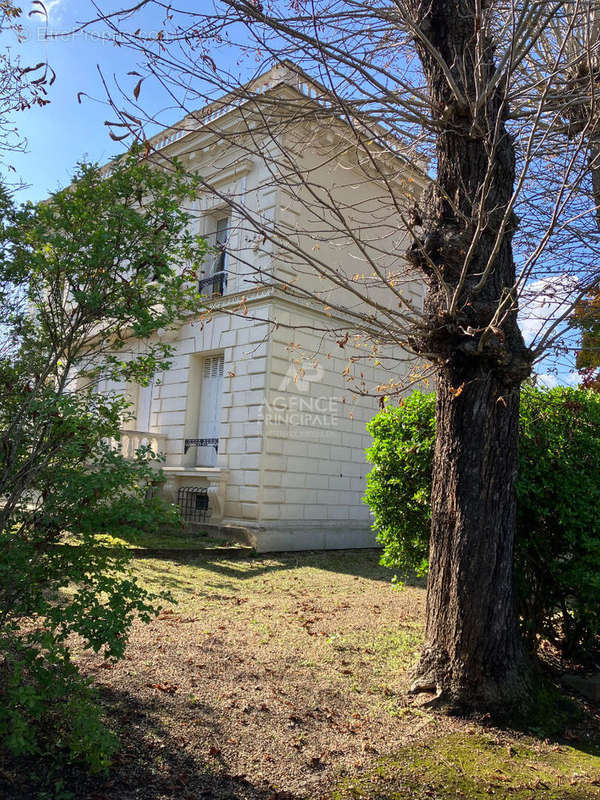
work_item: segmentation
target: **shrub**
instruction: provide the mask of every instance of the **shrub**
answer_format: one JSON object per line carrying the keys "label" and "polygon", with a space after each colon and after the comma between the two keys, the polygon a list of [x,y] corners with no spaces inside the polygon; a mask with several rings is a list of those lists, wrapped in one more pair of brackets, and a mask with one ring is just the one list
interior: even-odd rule
{"label": "shrub", "polygon": [[426,574],[428,566],[428,553],[432,462],[435,437],[435,395],[415,392],[398,407],[387,407],[373,418],[367,425],[374,441],[367,455],[374,467],[368,476],[365,499],[374,515],[378,541],[383,545],[382,565],[403,571],[414,571],[419,575]]}
{"label": "shrub", "polygon": [[[544,389],[527,386],[522,390],[520,424],[520,468],[517,484],[517,528],[515,574],[524,638],[533,650],[544,637],[560,647],[565,656],[582,658],[595,647],[600,629],[600,411],[600,397],[592,392],[567,388]],[[367,427],[374,440],[367,456],[374,466],[369,475],[365,499],[374,514],[374,528],[383,547],[382,564],[400,571],[427,572],[432,461],[435,438],[435,395],[415,392],[398,407],[388,407],[373,418]]]}
{"label": "shrub", "polygon": [[0,745],[16,756],[49,755],[56,770],[66,758],[85,762],[92,771],[105,769],[116,746],[115,738],[106,728],[92,689],[71,658],[74,641],[112,660],[121,658],[134,617],[147,621],[156,613],[157,596],[148,594],[132,577],[126,552],[99,547],[97,534],[137,535],[174,520],[174,509],[159,499],[147,497],[147,486],[157,481],[156,456],[147,448],[140,448],[133,459],[125,459],[114,442],[131,412],[122,396],[99,391],[99,386],[147,384],[154,374],[168,366],[173,348],[158,333],[182,322],[201,305],[193,276],[206,247],[188,231],[189,215],[180,208],[197,195],[197,184],[177,168],[169,172],[157,169],[137,150],[115,162],[109,176],[92,164],[80,164],[71,186],[38,205],[15,207],[7,191],[0,191],[0,500]]}
{"label": "shrub", "polygon": [[521,612],[526,637],[533,646],[537,636],[542,636],[561,646],[565,655],[571,656],[593,648],[595,638],[600,631],[600,440],[600,396],[590,391],[561,388],[550,390],[527,388],[522,392],[520,430],[520,473],[517,481],[518,519],[516,576]]}

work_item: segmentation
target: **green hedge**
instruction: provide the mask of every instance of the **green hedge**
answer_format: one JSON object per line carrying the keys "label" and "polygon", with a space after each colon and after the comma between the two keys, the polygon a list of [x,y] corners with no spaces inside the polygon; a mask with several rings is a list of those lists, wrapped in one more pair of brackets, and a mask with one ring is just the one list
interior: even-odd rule
{"label": "green hedge", "polygon": [[[521,398],[520,431],[520,469],[517,484],[518,512],[515,573],[521,619],[526,640],[533,650],[544,637],[559,646],[567,657],[581,657],[594,649],[600,629],[600,394],[568,388],[545,389],[524,387]],[[435,431],[435,395],[417,392],[405,399],[401,407],[390,407],[376,415],[367,426],[375,441],[367,453],[372,465],[365,498],[374,515],[374,528],[383,547],[382,564],[402,572],[427,573],[431,478]]]}

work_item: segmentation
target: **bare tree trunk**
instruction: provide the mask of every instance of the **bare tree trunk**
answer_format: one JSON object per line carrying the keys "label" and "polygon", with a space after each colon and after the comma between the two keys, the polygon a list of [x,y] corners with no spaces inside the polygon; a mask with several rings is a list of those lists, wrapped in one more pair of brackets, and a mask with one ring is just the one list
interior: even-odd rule
{"label": "bare tree trunk", "polygon": [[[425,45],[417,43],[427,81],[434,116],[441,122],[437,142],[437,180],[425,201],[423,241],[411,249],[408,257],[428,275],[426,308],[429,329],[417,346],[438,364],[437,430],[432,499],[432,532],[425,649],[415,675],[414,689],[434,689],[453,705],[491,706],[524,693],[525,660],[519,634],[513,594],[513,547],[516,523],[515,494],[518,448],[519,386],[530,370],[530,359],[517,325],[516,308],[509,293],[516,277],[511,242],[516,220],[506,213],[513,190],[515,167],[513,142],[506,130],[502,80],[478,107],[482,87],[488,89],[494,70],[493,48],[481,33],[476,0],[425,0],[414,4],[416,23],[445,60],[446,74]],[[450,85],[449,74],[465,100],[460,103]],[[465,255],[471,247],[473,256],[465,271]],[[496,313],[504,303],[505,314]]]}
{"label": "bare tree trunk", "polygon": [[596,207],[596,221],[598,229],[600,230],[600,141],[597,134],[593,134],[590,138],[588,161],[592,187],[592,198]]}
{"label": "bare tree trunk", "polygon": [[437,393],[437,430],[432,497],[432,528],[427,609],[426,643],[417,673],[416,687],[441,690],[444,699],[463,705],[494,705],[521,693],[526,687],[521,673],[524,663],[513,598],[513,547],[516,512],[514,482],[517,466],[519,387],[507,391],[490,371],[474,375],[469,385],[458,394],[466,376],[450,369],[439,377]]}

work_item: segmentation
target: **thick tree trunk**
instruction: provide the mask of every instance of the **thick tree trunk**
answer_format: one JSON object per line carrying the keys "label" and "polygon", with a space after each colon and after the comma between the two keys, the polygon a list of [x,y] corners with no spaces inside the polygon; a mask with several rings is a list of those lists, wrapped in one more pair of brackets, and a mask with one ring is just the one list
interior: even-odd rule
{"label": "thick tree trunk", "polygon": [[517,467],[519,387],[507,391],[490,371],[466,378],[464,371],[446,370],[440,374],[437,390],[437,428],[432,495],[432,527],[427,605],[426,642],[414,687],[440,691],[443,701],[476,707],[500,705],[525,692],[524,660],[513,599],[513,550],[516,510],[514,483]]}
{"label": "thick tree trunk", "polygon": [[481,8],[488,4],[471,0],[412,0],[415,22],[440,56],[436,58],[420,39],[417,44],[431,100],[432,115],[439,129],[436,139],[437,178],[425,200],[423,240],[412,247],[408,257],[427,276],[426,330],[414,345],[438,366],[436,422],[437,426],[432,502],[432,527],[425,649],[415,675],[415,689],[434,689],[446,701],[459,706],[490,707],[522,696],[526,687],[526,670],[515,610],[512,575],[515,526],[515,483],[518,449],[519,386],[530,370],[530,357],[517,326],[517,310],[512,302],[515,273],[511,241],[516,221],[511,214],[505,219],[515,179],[514,148],[504,123],[507,114],[501,80],[481,103],[495,70],[492,45],[482,34]]}

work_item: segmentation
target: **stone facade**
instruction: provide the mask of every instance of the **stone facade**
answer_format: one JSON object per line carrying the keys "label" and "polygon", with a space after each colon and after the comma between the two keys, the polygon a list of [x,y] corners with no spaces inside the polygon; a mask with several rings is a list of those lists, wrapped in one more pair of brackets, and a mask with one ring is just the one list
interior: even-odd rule
{"label": "stone facade", "polygon": [[[352,331],[352,311],[341,312],[339,297],[335,313],[315,301],[286,295],[280,284],[295,272],[292,258],[275,250],[245,223],[246,210],[272,224],[300,226],[304,210],[267,173],[263,159],[251,155],[261,143],[240,132],[235,139],[216,136],[216,124],[223,132],[235,132],[237,120],[235,108],[207,126],[200,126],[184,135],[166,134],[160,144],[207,180],[207,189],[193,206],[198,232],[209,237],[219,225],[227,227],[226,283],[211,301],[210,313],[190,320],[169,335],[176,352],[169,370],[157,376],[150,388],[125,387],[138,409],[135,434],[141,439],[158,436],[165,455],[166,492],[175,503],[183,486],[208,488],[207,523],[230,533],[240,532],[261,551],[374,546],[369,513],[362,500],[368,468],[364,450],[371,442],[364,425],[378,409],[377,398],[353,393],[349,358],[360,343],[351,332],[341,347],[339,329]],[[389,374],[372,359],[359,367],[363,384],[372,387],[389,382]],[[342,190],[349,170],[339,175],[328,168],[318,179]],[[281,91],[285,84],[275,68],[264,80],[265,91]],[[216,418],[208,419],[203,404],[208,396]],[[360,186],[368,209],[370,186]],[[422,288],[416,283],[410,290],[417,299]],[[370,218],[379,224],[374,208]],[[347,257],[337,249],[334,258]],[[211,449],[213,439],[218,439],[218,448]],[[264,276],[258,286],[255,275]]]}

